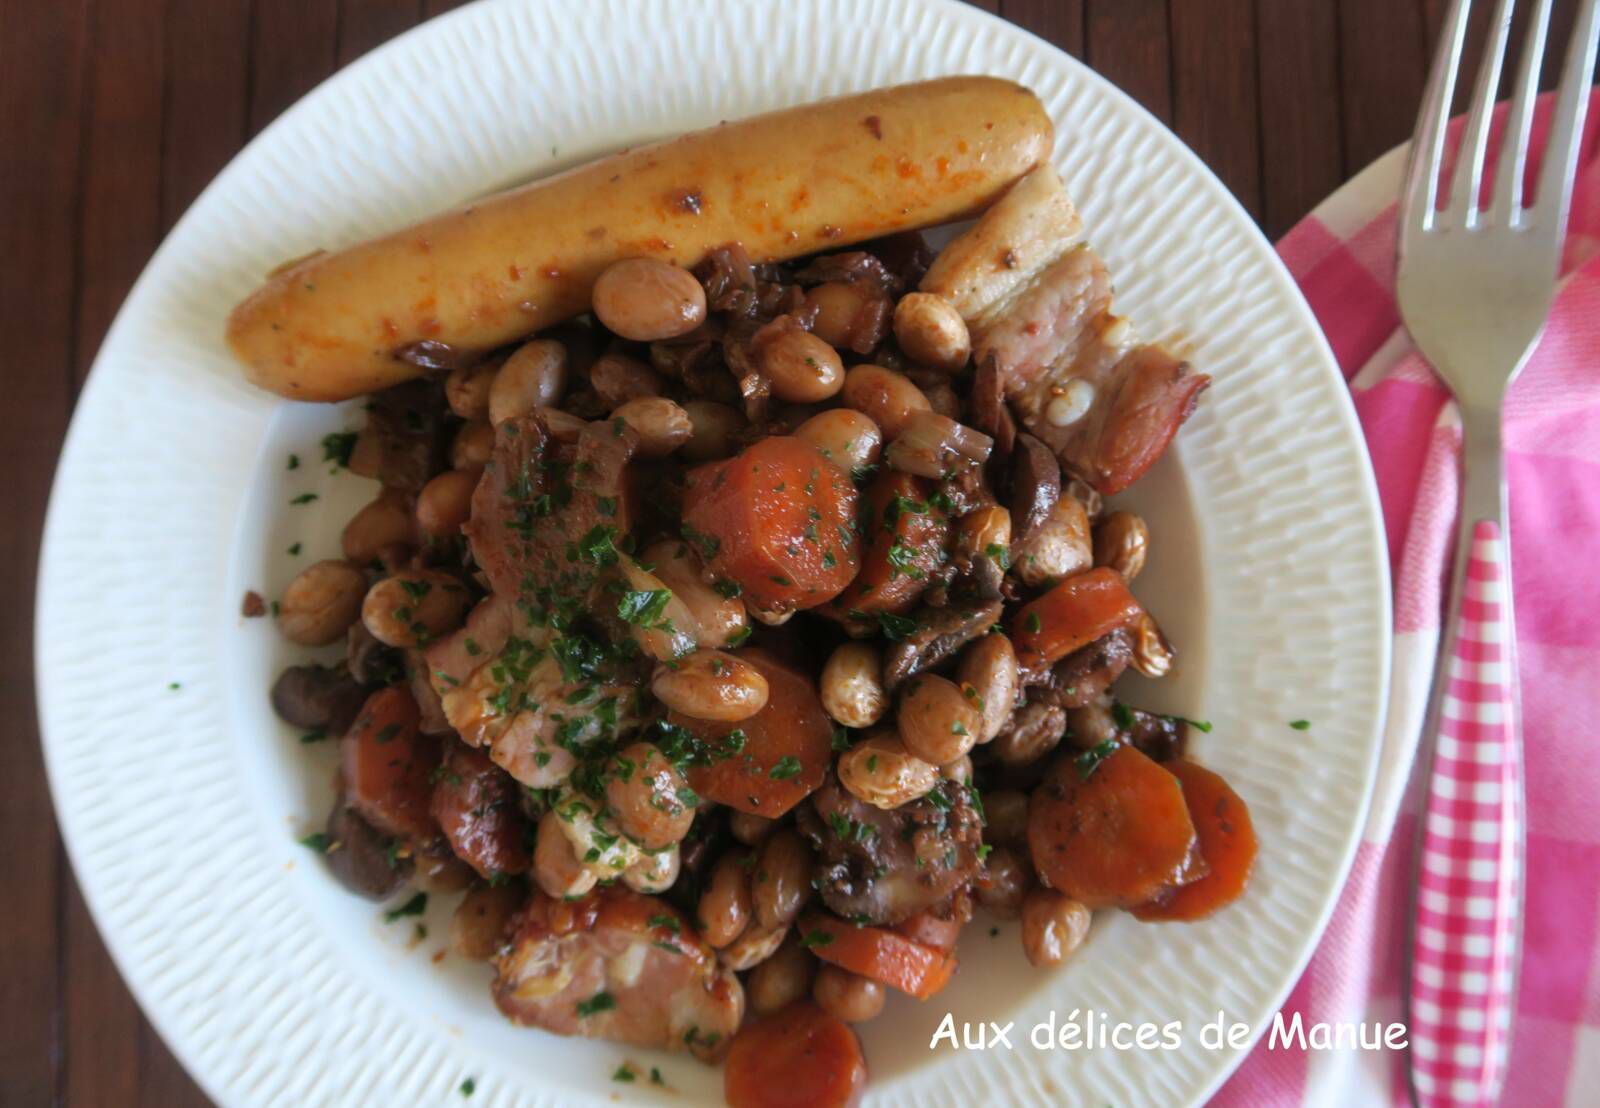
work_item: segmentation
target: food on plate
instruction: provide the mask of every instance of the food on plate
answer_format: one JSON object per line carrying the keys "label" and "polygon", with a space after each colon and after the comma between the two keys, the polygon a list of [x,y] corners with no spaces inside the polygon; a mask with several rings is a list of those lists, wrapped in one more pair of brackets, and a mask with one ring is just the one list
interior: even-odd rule
{"label": "food on plate", "polygon": [[[338,397],[375,387],[347,464],[380,487],[344,528],[339,557],[314,563],[285,590],[276,617],[290,641],[344,652],[290,666],[272,686],[272,706],[289,724],[340,743],[337,799],[317,843],[337,879],[362,895],[383,899],[410,885],[464,891],[450,926],[450,950],[494,967],[493,1000],[510,1020],[531,1027],[726,1060],[725,1089],[733,1106],[854,1104],[867,1072],[853,1025],[878,1017],[897,994],[926,1002],[959,973],[961,936],[976,913],[1020,921],[1021,955],[1040,968],[1064,964],[1090,939],[1093,912],[1124,909],[1148,920],[1199,920],[1245,893],[1257,846],[1245,803],[1219,776],[1184,758],[1189,723],[1123,703],[1113,685],[1127,670],[1160,679],[1179,664],[1175,647],[1133,591],[1153,539],[1142,517],[1106,502],[1155,463],[1209,381],[1110,315],[1109,280],[1047,163],[1049,126],[1026,90],[990,79],[953,79],[876,93],[743,123],[611,159],[354,250],[301,263],[238,309],[230,333],[255,380],[302,397]],[[915,227],[974,213],[978,219],[935,254]],[[496,307],[507,296],[537,296],[521,314]],[[692,212],[666,193],[693,186]]]}
{"label": "food on plate", "polygon": [[867,1074],[865,1061],[858,1039],[847,1023],[809,1001],[801,1000],[749,1024],[737,1034],[730,1049],[724,1077],[725,1097],[731,1108],[848,1108],[860,1102]]}
{"label": "food on plate", "polygon": [[[1008,442],[1018,421],[1052,449],[1068,470],[1104,495],[1121,491],[1143,474],[1163,452],[1210,380],[1159,347],[1139,342],[1128,319],[1111,314],[1111,279],[1102,262],[1083,239],[1083,225],[1054,168],[1047,164],[1031,171],[934,261],[918,287],[949,301],[968,323],[980,380],[976,383],[995,425],[979,428]],[[1008,401],[1009,411],[994,405],[995,394]]]}
{"label": "food on plate", "polygon": [[[682,280],[667,288],[661,274],[697,264],[713,249],[738,241],[756,264],[768,264],[969,216],[991,205],[1015,180],[1048,157],[1054,130],[1038,99],[1022,86],[990,77],[949,77],[796,107],[631,149],[478,202],[353,248],[314,254],[281,270],[232,313],[227,340],[255,383],[297,400],[343,400],[479,356],[591,310],[619,325],[618,337],[656,341],[681,333],[706,308]],[[621,263],[597,290],[603,272]]]}

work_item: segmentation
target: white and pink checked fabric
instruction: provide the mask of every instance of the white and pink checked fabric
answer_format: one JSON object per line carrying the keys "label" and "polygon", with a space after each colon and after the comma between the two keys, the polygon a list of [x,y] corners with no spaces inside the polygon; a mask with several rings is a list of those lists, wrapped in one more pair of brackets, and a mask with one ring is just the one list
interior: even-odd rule
{"label": "white and pink checked fabric", "polygon": [[[1507,400],[1505,431],[1516,638],[1523,727],[1526,851],[1522,951],[1502,1105],[1600,1105],[1600,591],[1600,287],[1600,102],[1592,103],[1560,289],[1545,336]],[[1395,207],[1404,162],[1391,156],[1295,227],[1278,248],[1322,325],[1352,390],[1378,480],[1394,584],[1395,669],[1377,788],[1353,869],[1326,933],[1282,1012],[1309,1023],[1386,1023],[1400,1019],[1410,873],[1423,791],[1411,772],[1427,706],[1457,509],[1459,427],[1446,391],[1406,339],[1392,291]],[[1265,1037],[1213,1100],[1222,1106],[1407,1105],[1403,1057],[1393,1052],[1271,1047]],[[1442,926],[1436,968],[1480,973],[1470,1005],[1489,1019],[1505,984],[1495,960],[1495,930]],[[1424,927],[1473,914],[1474,858],[1450,852],[1449,873],[1432,873],[1445,897],[1424,908]],[[1427,1060],[1437,1081],[1475,1080],[1499,1059],[1456,1052],[1438,993],[1439,1013],[1424,1012],[1439,1056]],[[1502,765],[1462,758],[1449,768],[1469,789],[1448,802],[1494,810],[1491,783],[1504,784]],[[1477,690],[1461,685],[1455,752],[1498,750],[1496,726],[1467,707]],[[1474,809],[1439,814],[1455,823],[1495,818]],[[1546,130],[1547,100],[1536,119],[1536,142]],[[1478,604],[1493,591],[1477,581]]]}
{"label": "white and pink checked fabric", "polygon": [[1476,522],[1460,598],[1461,616],[1442,694],[1440,733],[1431,769],[1425,807],[1411,982],[1413,1000],[1410,1033],[1416,1091],[1423,1108],[1491,1105],[1506,1063],[1514,984],[1519,817],[1516,784],[1520,763],[1514,737],[1514,691],[1511,682],[1510,632],[1501,564],[1502,538],[1497,521]]}

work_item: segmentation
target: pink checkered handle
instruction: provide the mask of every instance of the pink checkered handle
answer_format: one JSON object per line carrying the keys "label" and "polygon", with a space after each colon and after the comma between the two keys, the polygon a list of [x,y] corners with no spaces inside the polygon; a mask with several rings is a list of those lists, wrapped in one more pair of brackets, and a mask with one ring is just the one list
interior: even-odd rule
{"label": "pink checkered handle", "polygon": [[1421,1107],[1494,1105],[1498,1097],[1507,1063],[1520,935],[1521,855],[1521,772],[1508,549],[1499,520],[1478,519],[1462,527],[1465,563],[1456,576],[1456,618],[1446,624],[1435,697],[1436,743],[1427,782],[1411,946],[1409,1036],[1413,1093]]}

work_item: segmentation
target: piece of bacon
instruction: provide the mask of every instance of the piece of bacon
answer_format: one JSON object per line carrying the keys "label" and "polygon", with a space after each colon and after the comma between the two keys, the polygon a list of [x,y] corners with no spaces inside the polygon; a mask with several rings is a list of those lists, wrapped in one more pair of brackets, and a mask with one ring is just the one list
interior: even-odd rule
{"label": "piece of bacon", "polygon": [[[1145,472],[1163,453],[1210,379],[1159,347],[1137,342],[1127,321],[1113,315],[1111,279],[1100,259],[1081,239],[1082,224],[1053,168],[1046,166],[1032,172],[941,253],[921,283],[921,290],[938,294],[957,308],[969,325],[978,372],[975,402],[987,430],[1008,446],[1007,421],[992,400],[996,390],[1004,396],[1017,421],[1054,451],[1068,471],[1105,495],[1123,490]],[[1079,410],[1056,400],[1080,399]]]}
{"label": "piece of bacon", "polygon": [[717,1055],[740,1023],[744,1007],[743,989],[733,972],[723,967],[688,918],[665,901],[617,886],[606,886],[575,900],[558,900],[536,891],[514,921],[512,940],[495,960],[494,998],[500,1010],[514,1022],[560,1034],[599,1038],[646,1047],[692,1051],[705,1058]]}

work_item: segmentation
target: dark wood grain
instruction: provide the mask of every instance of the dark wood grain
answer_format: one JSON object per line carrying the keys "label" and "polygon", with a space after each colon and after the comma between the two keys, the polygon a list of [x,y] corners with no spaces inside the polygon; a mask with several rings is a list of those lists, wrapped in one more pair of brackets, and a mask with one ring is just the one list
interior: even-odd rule
{"label": "dark wood grain", "polygon": [[1170,24],[1174,131],[1213,169],[1253,216],[1261,216],[1262,174],[1258,120],[1258,79],[1254,0],[1171,0]]}
{"label": "dark wood grain", "polygon": [[[80,139],[80,173],[72,386],[81,386],[100,340],[163,231],[162,157],[166,61],[165,4],[156,4],[158,19],[140,5],[95,5],[89,32],[91,57]],[[64,1101],[75,1104],[141,1104],[141,1058],[148,1027],[101,943],[74,881],[63,871],[62,913],[63,1053],[61,1084]],[[174,1104],[196,1103],[194,1096]]]}
{"label": "dark wood grain", "polygon": [[[1417,5],[1385,0],[1339,0],[1339,39],[1344,165],[1346,176],[1353,173],[1410,137],[1425,77],[1427,52],[1423,14]],[[1400,103],[1411,107],[1403,113],[1395,109]]]}
{"label": "dark wood grain", "polygon": [[1169,36],[1169,12],[1167,0],[1086,0],[1087,8],[1084,58],[1094,68],[1131,95],[1161,120],[1169,123],[1172,118],[1172,63]]}
{"label": "dark wood grain", "polygon": [[424,16],[422,0],[339,0],[336,45],[337,66],[343,67],[365,53],[417,24]]}
{"label": "dark wood grain", "polygon": [[34,719],[31,613],[38,541],[51,474],[70,408],[71,368],[76,360],[73,305],[77,261],[72,245],[77,219],[81,163],[78,154],[89,43],[86,3],[0,4],[0,217],[0,333],[8,336],[7,403],[0,406],[0,466],[6,474],[6,526],[0,529],[0,590],[10,598],[0,625],[0,784],[0,885],[12,891],[0,939],[0,1104],[47,1105],[61,1095],[64,938],[60,922],[63,857],[52,817]]}
{"label": "dark wood grain", "polygon": [[1086,0],[1046,0],[1042,2],[1030,2],[1026,0],[1003,0],[1000,15],[1080,59],[1084,52]]}
{"label": "dark wood grain", "polygon": [[131,285],[159,241],[161,230],[161,177],[164,57],[163,18],[154,18],[138,4],[96,4],[90,40],[93,59],[79,149],[82,159],[77,268],[75,383],[82,383],[98,344]]}
{"label": "dark wood grain", "polygon": [[[457,0],[18,0],[0,3],[0,305],[0,334],[7,335],[7,403],[0,410],[0,464],[7,475],[7,526],[0,530],[0,595],[31,598],[46,489],[77,387],[128,288],[165,232],[243,143],[329,74],[415,24],[461,6]],[[1369,160],[1408,136],[1444,0],[983,0],[979,4],[1079,57],[1132,94],[1195,148],[1275,238]],[[95,931],[57,839],[43,778],[32,693],[30,604],[12,603],[0,613],[0,796],[0,886],[17,892],[0,928],[0,1104],[197,1108],[207,1102],[138,1011]],[[1576,0],[1557,0],[1552,39],[1563,44]],[[1555,81],[1558,58],[1546,64],[1545,86]]]}
{"label": "dark wood grain", "polygon": [[250,132],[254,134],[334,71],[338,36],[338,0],[255,0],[251,44],[251,81],[247,120]]}
{"label": "dark wood grain", "polygon": [[250,76],[251,0],[167,0],[166,55],[174,61],[165,74],[165,107],[162,131],[162,227],[169,228],[247,138],[247,110]]}
{"label": "dark wood grain", "polygon": [[1339,86],[1336,9],[1325,0],[1257,0],[1258,86],[1260,90],[1261,222],[1269,237],[1277,238],[1336,187],[1345,176]]}

